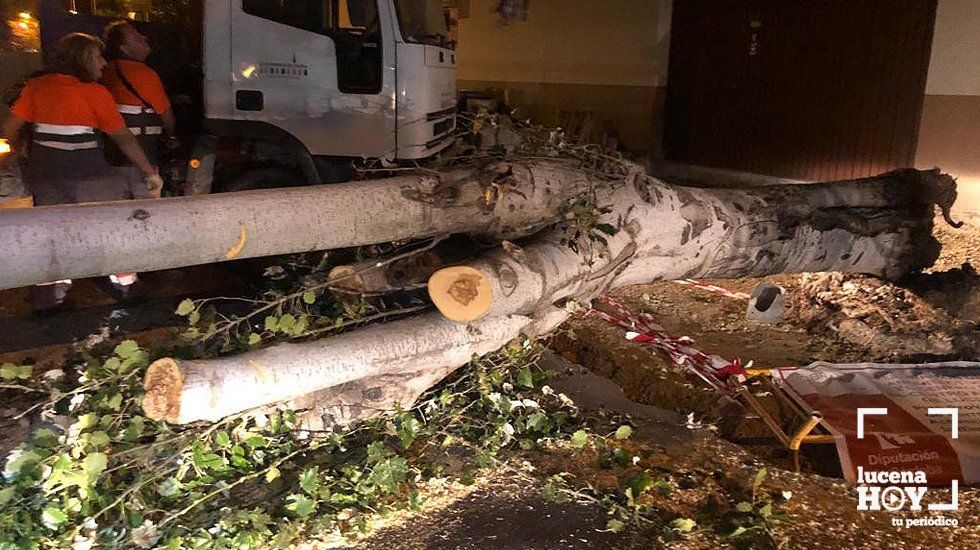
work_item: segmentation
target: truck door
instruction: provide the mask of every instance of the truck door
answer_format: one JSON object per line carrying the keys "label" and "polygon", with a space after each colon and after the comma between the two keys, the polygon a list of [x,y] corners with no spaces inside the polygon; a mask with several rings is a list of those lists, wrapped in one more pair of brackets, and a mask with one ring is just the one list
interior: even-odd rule
{"label": "truck door", "polygon": [[231,35],[232,119],[276,126],[300,140],[313,155],[365,157],[393,157],[395,148],[395,55],[393,35],[394,16],[383,1],[379,10],[378,0],[231,0]]}

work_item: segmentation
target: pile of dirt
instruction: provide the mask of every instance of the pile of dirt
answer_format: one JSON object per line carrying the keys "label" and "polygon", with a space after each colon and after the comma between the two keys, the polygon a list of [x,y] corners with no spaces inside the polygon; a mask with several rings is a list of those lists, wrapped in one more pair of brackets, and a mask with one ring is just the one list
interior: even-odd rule
{"label": "pile of dirt", "polygon": [[845,341],[864,348],[867,361],[918,361],[968,359],[976,358],[980,349],[977,340],[976,310],[980,303],[980,278],[970,264],[964,264],[963,268],[920,276],[895,284],[870,276],[855,274],[831,273],[805,274],[800,277],[798,288],[790,294],[790,309],[787,320],[803,327],[810,333],[832,333]]}

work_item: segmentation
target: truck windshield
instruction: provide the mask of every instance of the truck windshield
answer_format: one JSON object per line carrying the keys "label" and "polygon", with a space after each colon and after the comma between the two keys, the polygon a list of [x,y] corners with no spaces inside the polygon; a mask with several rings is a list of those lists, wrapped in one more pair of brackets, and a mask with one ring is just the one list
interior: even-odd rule
{"label": "truck windshield", "polygon": [[405,41],[432,45],[449,48],[454,48],[454,44],[450,37],[442,5],[442,0],[395,0],[401,32]]}

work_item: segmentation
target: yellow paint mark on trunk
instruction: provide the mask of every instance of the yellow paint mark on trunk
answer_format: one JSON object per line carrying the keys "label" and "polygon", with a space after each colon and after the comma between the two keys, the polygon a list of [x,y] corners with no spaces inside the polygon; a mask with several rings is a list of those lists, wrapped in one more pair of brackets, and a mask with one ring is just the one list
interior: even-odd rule
{"label": "yellow paint mark on trunk", "polygon": [[273,382],[271,374],[267,368],[251,359],[247,362],[255,374],[260,384],[264,385],[268,385]]}
{"label": "yellow paint mark on trunk", "polygon": [[226,259],[231,260],[235,258],[243,249],[246,243],[247,237],[247,233],[244,225],[240,225],[240,235],[238,243],[226,254]]}

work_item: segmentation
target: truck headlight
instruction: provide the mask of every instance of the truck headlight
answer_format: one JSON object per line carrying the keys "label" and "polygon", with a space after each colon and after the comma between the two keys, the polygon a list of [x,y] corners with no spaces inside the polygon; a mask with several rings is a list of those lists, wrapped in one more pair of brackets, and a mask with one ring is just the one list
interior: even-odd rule
{"label": "truck headlight", "polygon": [[0,139],[0,156],[6,155],[11,153],[12,151],[11,145],[7,139]]}

